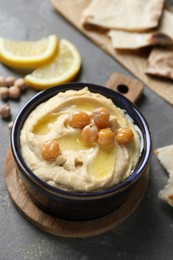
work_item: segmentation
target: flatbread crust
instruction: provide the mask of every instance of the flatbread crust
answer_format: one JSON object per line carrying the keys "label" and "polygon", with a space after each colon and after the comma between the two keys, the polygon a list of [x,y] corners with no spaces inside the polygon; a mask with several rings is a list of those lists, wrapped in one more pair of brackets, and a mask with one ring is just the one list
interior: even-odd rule
{"label": "flatbread crust", "polygon": [[118,49],[129,49],[133,50],[149,46],[155,46],[153,45],[164,46],[168,46],[173,44],[173,40],[168,36],[165,34],[158,31],[156,31],[152,33],[133,33],[115,30],[110,30],[112,31],[108,32],[108,35],[111,39],[112,44],[113,48]]}
{"label": "flatbread crust", "polygon": [[173,29],[172,31],[173,25],[173,15],[170,11],[164,10],[160,25],[159,25],[158,29],[151,32],[146,33],[128,32],[116,30],[110,30],[107,35],[111,38],[112,44],[115,49],[137,49],[148,46],[157,45],[163,46],[172,45],[173,43]]}
{"label": "flatbread crust", "polygon": [[158,158],[161,163],[168,173],[169,175],[168,183],[167,184],[164,188],[164,189],[160,191],[158,195],[159,197],[160,198],[164,200],[171,206],[173,206],[173,145],[168,145],[170,146],[166,146],[159,148],[155,151]]}
{"label": "flatbread crust", "polygon": [[144,0],[146,1],[138,0],[92,0],[88,7],[84,11],[82,15],[82,22],[85,27],[99,26],[99,27],[111,29],[117,29],[129,31],[145,31],[157,27],[163,10],[165,0]]}
{"label": "flatbread crust", "polygon": [[147,66],[146,73],[152,75],[161,77],[166,78],[173,79],[173,47],[171,48],[154,48],[151,52],[149,56]]}

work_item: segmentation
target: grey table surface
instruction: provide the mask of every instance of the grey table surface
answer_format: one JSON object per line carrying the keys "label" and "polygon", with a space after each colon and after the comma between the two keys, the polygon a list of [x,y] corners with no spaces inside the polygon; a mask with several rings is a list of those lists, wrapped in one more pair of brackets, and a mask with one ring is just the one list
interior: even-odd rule
{"label": "grey table surface", "polygon": [[[8,121],[0,120],[0,231],[0,259],[4,260],[43,259],[41,260],[66,259],[79,259],[83,260],[94,259],[173,259],[173,253],[172,241],[173,237],[173,209],[163,202],[158,197],[158,192],[167,183],[167,175],[154,154],[151,163],[149,185],[142,201],[138,207],[128,219],[115,229],[107,233],[92,238],[70,239],[52,236],[39,230],[24,219],[14,207],[9,198],[4,181],[4,159],[9,143]],[[77,31],[58,14],[53,8],[48,0],[36,0],[32,1],[22,0],[0,0],[0,36],[18,40],[35,40],[54,33],[60,38],[66,38],[72,41],[78,48],[82,57],[82,70],[76,81],[81,82],[90,82],[104,85],[112,72],[119,72],[131,76],[126,70],[122,68],[119,64]],[[173,144],[173,110],[172,106],[145,87],[143,96],[138,104],[138,106],[146,118],[151,128],[153,139],[154,150],[158,147]],[[18,102],[9,101],[12,111],[12,120],[19,110],[36,92],[28,88]],[[21,75],[0,64],[0,74],[4,76],[13,75],[17,77]]]}

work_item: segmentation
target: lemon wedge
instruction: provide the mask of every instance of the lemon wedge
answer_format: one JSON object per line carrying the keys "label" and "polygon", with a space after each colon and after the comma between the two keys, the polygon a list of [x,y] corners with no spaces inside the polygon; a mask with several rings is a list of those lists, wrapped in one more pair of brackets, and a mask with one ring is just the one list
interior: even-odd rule
{"label": "lemon wedge", "polygon": [[36,69],[30,74],[26,75],[25,78],[26,84],[31,87],[38,90],[41,90],[54,86],[71,81],[72,80],[73,80],[79,71],[81,66],[81,58],[79,53],[76,47],[69,41],[63,38],[60,42],[60,47],[58,55],[57,55],[53,61],[46,65]]}
{"label": "lemon wedge", "polygon": [[57,55],[59,47],[58,39],[57,39],[56,35],[51,35],[46,38],[41,39],[37,41],[14,41],[1,38],[0,41],[0,61],[6,65],[7,65],[14,68],[35,68],[40,66],[49,62]]}

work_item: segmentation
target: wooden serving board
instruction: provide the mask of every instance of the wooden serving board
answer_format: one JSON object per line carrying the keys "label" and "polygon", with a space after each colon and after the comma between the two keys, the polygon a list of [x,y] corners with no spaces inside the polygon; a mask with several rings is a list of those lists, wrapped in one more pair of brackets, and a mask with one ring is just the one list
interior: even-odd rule
{"label": "wooden serving board", "polygon": [[134,189],[131,191],[130,195],[126,201],[116,210],[109,214],[103,217],[99,218],[95,220],[85,221],[70,221],[61,219],[50,215],[46,213],[36,206],[31,199],[29,194],[27,190],[19,177],[15,168],[15,164],[10,147],[7,151],[5,161],[5,181],[9,195],[15,206],[18,210],[27,220],[40,229],[48,233],[58,236],[71,238],[88,237],[95,236],[109,231],[117,227],[129,217],[139,204],[141,201],[148,185],[149,171],[141,177]]}
{"label": "wooden serving board", "polygon": [[149,50],[147,49],[134,52],[126,51],[117,51],[113,49],[110,39],[104,34],[100,32],[92,31],[87,30],[83,28],[80,22],[81,15],[83,11],[87,6],[91,0],[50,0],[50,1],[59,13],[64,16],[67,20],[75,26],[78,30],[89,38],[110,55],[114,58],[137,78],[141,80],[147,86],[153,91],[168,102],[173,105],[173,82],[145,75],[145,72],[147,64],[147,58],[149,54]]}

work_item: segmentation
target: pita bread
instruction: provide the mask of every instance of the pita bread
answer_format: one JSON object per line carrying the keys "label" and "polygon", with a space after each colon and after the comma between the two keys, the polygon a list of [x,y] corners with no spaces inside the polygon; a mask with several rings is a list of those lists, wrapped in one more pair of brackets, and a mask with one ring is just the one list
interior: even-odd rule
{"label": "pita bread", "polygon": [[162,147],[157,149],[156,152],[156,154],[159,160],[168,173],[169,175],[168,183],[164,188],[164,189],[160,191],[158,195],[159,197],[160,198],[164,200],[171,206],[173,206],[173,145],[169,145],[169,146]]}
{"label": "pita bread", "polygon": [[159,32],[147,33],[133,33],[115,30],[111,30],[108,34],[108,36],[110,36],[113,48],[118,49],[129,49],[133,50],[149,46],[156,45],[164,46],[168,46],[173,44],[173,40],[168,36],[165,34],[158,31]]}
{"label": "pita bread", "polygon": [[117,49],[136,49],[148,46],[155,45],[159,45],[164,46],[173,44],[173,29],[172,31],[173,25],[173,15],[171,12],[164,10],[162,18],[160,25],[156,31],[145,33],[139,33],[120,31],[116,30],[112,30],[107,34],[110,36],[112,43],[113,47]]}
{"label": "pita bread", "polygon": [[151,52],[148,60],[148,64],[147,66],[146,73],[151,75],[158,76],[166,78],[173,79],[173,48],[154,48]]}
{"label": "pita bread", "polygon": [[85,27],[90,26],[97,26],[109,29],[117,29],[129,31],[145,31],[154,28],[158,26],[160,17],[161,17],[164,4],[165,0],[144,0],[146,1],[138,0],[92,0],[88,7],[84,11],[82,15],[82,22]]}

